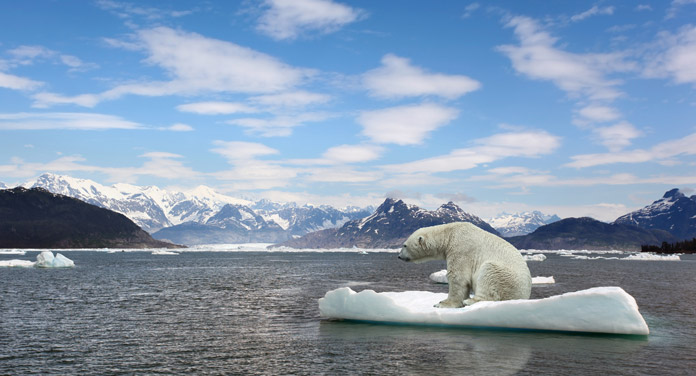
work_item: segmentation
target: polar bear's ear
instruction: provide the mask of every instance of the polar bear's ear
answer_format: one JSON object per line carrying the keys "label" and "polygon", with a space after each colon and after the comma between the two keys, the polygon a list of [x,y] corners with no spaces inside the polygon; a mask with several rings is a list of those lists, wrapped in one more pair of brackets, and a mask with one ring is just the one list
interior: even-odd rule
{"label": "polar bear's ear", "polygon": [[423,236],[419,236],[418,241],[418,242],[420,246],[424,246],[425,241],[424,240]]}

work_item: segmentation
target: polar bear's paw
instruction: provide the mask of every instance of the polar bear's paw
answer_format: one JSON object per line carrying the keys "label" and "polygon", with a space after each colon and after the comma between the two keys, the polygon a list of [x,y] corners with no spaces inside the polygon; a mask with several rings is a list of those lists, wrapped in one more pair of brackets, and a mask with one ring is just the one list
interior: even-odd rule
{"label": "polar bear's paw", "polygon": [[439,308],[458,308],[463,307],[463,306],[462,302],[458,302],[447,299],[442,301],[435,305],[434,306],[434,307]]}

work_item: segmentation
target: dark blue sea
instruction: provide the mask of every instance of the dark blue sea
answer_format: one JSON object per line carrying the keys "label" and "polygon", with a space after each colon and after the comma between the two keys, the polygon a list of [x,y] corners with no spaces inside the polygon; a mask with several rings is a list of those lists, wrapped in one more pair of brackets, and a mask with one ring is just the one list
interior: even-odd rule
{"label": "dark blue sea", "polygon": [[[578,260],[550,253],[545,261],[528,263],[533,276],[554,276],[556,284],[534,286],[532,299],[598,286],[619,286],[635,297],[652,333],[646,337],[576,334],[546,332],[389,326],[320,320],[317,302],[327,291],[343,286],[380,291],[426,290],[445,293],[448,287],[430,282],[427,275],[444,268],[444,263],[407,264],[398,260],[395,253],[328,252],[324,253],[209,252],[187,252],[174,256],[154,255],[148,252],[60,251],[77,264],[71,269],[0,268],[0,375],[147,375],[151,374],[314,375],[682,375],[694,374],[696,367],[696,256],[682,256],[682,261]],[[38,251],[29,251],[24,255],[0,255],[0,260],[19,259],[35,260]]]}

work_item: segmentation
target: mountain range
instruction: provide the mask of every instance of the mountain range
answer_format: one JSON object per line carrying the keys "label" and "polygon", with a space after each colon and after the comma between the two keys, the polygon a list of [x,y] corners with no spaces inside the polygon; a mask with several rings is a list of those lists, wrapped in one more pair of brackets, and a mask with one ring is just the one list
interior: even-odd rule
{"label": "mountain range", "polygon": [[[153,232],[153,237],[181,244],[264,242],[300,247],[383,247],[396,246],[416,228],[454,221],[473,222],[490,232],[498,234],[525,248],[559,248],[596,247],[633,248],[641,244],[658,244],[662,241],[676,241],[696,237],[696,196],[688,196],[677,188],[666,192],[662,198],[641,209],[622,216],[610,224],[586,218],[570,218],[560,221],[558,217],[545,215],[537,211],[503,215],[490,219],[492,226],[479,218],[466,213],[453,203],[448,203],[433,211],[422,209],[399,200],[388,199],[374,212],[369,208],[348,207],[339,209],[328,206],[298,205],[294,203],[280,203],[263,200],[255,202],[220,194],[205,186],[187,191],[169,191],[154,187],[142,187],[126,184],[104,186],[92,181],[45,173],[35,180],[25,183],[24,187],[39,187],[122,213],[144,229]],[[633,234],[626,239],[620,233]],[[648,232],[635,232],[636,227]]]}
{"label": "mountain range", "polygon": [[645,244],[659,244],[665,241],[670,242],[676,240],[669,232],[655,229],[646,229],[633,225],[603,222],[587,217],[567,218],[540,227],[530,234],[506,238],[509,242],[519,249],[565,249],[580,250],[584,249],[601,250],[638,250]]}
{"label": "mountain range", "polygon": [[151,236],[122,214],[92,205],[71,197],[52,193],[42,188],[28,189],[19,186],[18,188],[0,190],[0,248],[176,248],[180,246],[155,240]]}
{"label": "mountain range", "polygon": [[432,211],[425,210],[415,205],[409,205],[400,200],[387,198],[376,210],[373,214],[367,217],[347,222],[339,228],[333,228],[311,233],[299,238],[289,240],[278,245],[296,248],[347,248],[351,247],[372,248],[391,248],[400,247],[409,235],[419,228],[453,222],[469,222],[491,233],[499,235],[496,230],[480,218],[465,212],[452,202],[447,203]]}
{"label": "mountain range", "polygon": [[541,226],[561,220],[561,218],[556,215],[546,215],[538,211],[525,212],[511,214],[505,213],[489,219],[487,222],[499,232],[504,237],[508,237],[524,235],[531,233]]}
{"label": "mountain range", "polygon": [[259,242],[279,242],[314,231],[339,226],[350,220],[369,215],[374,208],[347,207],[339,209],[328,206],[300,205],[293,203],[279,203],[263,200],[255,202],[218,193],[205,185],[186,191],[171,191],[152,186],[143,187],[127,184],[117,184],[105,186],[90,180],[46,173],[21,185],[27,188],[42,188],[54,193],[76,198],[85,202],[123,214],[158,239],[165,239],[180,244]]}

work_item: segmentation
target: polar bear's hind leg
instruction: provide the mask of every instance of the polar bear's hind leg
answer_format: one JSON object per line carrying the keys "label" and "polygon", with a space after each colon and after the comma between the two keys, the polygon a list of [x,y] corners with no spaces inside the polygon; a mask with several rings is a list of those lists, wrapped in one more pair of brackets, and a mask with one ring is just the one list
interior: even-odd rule
{"label": "polar bear's hind leg", "polygon": [[528,298],[520,289],[521,285],[518,277],[513,271],[506,267],[492,262],[485,262],[480,268],[477,273],[474,289],[474,296],[464,301],[465,305],[470,305],[480,301],[498,301],[516,299],[524,299]]}

